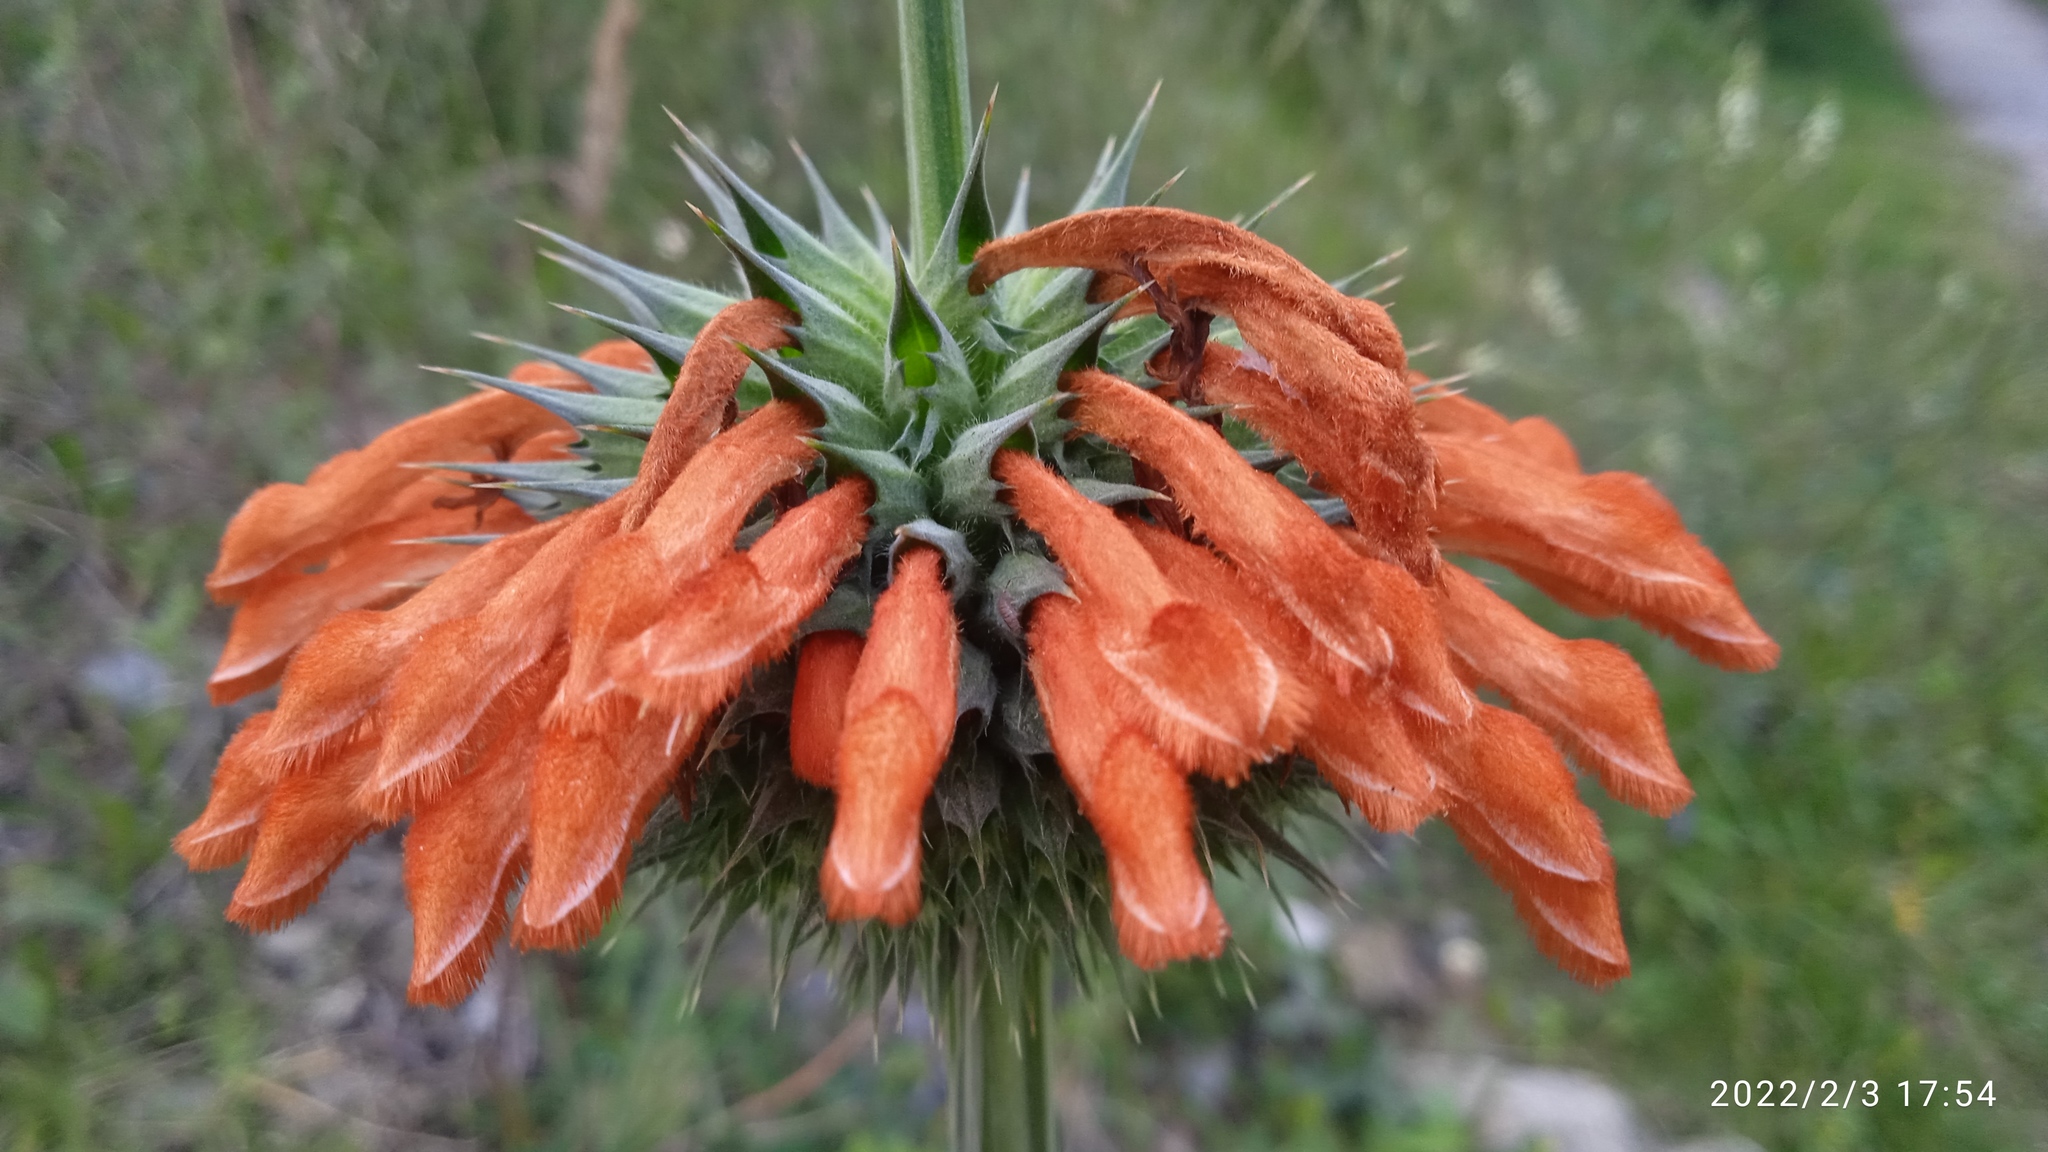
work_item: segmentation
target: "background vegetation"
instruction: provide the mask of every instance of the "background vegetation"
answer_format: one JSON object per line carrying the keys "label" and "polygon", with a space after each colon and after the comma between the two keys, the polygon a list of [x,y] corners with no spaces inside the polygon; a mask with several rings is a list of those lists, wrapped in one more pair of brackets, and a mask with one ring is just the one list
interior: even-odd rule
{"label": "background vegetation", "polygon": [[[1674,0],[971,3],[977,87],[1001,81],[994,170],[1031,164],[1038,219],[1077,191],[1101,136],[1121,130],[1155,78],[1166,83],[1136,186],[1190,168],[1169,202],[1229,216],[1318,171],[1267,231],[1333,277],[1405,247],[1394,314],[1432,372],[1464,371],[1489,403],[1558,418],[1593,465],[1650,473],[1727,561],[1787,660],[1762,678],[1714,674],[1626,628],[1594,628],[1642,655],[1701,798],[1669,825],[1607,805],[1637,974],[1604,996],[1576,990],[1531,954],[1504,907],[1437,832],[1342,858],[1361,912],[1426,943],[1475,931],[1493,959],[1483,987],[1390,1016],[1350,1007],[1311,932],[1279,932],[1255,892],[1232,900],[1256,973],[1180,971],[1121,1003],[1073,1004],[1064,1029],[1068,1131],[1125,1145],[1462,1148],[1464,1130],[1394,1091],[1397,1048],[1459,1045],[1598,1069],[1629,1087],[1664,1134],[1733,1128],[1780,1148],[2005,1148],[2048,1145],[2048,595],[2048,244],[2012,217],[2001,177],[1961,150],[1912,88],[1874,10],[1858,0],[1775,0],[1755,8]],[[0,891],[0,1145],[12,1148],[435,1147],[434,1131],[503,1146],[615,1149],[750,1144],[877,1149],[926,1144],[941,1091],[915,1014],[793,1110],[729,1108],[826,1046],[866,1047],[815,980],[761,981],[744,939],[713,963],[695,1014],[680,1015],[693,955],[668,907],[614,932],[608,950],[525,962],[473,1011],[408,1015],[375,979],[405,947],[372,868],[305,932],[256,944],[218,920],[230,879],[186,877],[165,842],[199,808],[212,758],[230,724],[198,691],[226,623],[198,591],[220,525],[242,497],[451,394],[415,363],[500,364],[472,328],[577,344],[597,338],[543,301],[582,298],[512,222],[559,225],[656,266],[721,278],[713,245],[691,235],[661,105],[704,127],[787,203],[803,196],[782,138],[798,136],[833,181],[902,204],[889,5],[809,0],[649,2],[632,44],[629,137],[602,222],[574,222],[560,190],[576,149],[596,0],[16,0],[0,9]],[[1994,1079],[1994,1110],[1710,1111],[1712,1078]],[[378,1102],[376,1118],[321,1101]]]}

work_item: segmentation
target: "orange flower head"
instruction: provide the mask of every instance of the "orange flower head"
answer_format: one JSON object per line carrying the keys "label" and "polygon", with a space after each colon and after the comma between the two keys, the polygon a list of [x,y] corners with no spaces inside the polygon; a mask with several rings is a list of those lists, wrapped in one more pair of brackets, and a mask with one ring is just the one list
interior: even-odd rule
{"label": "orange flower head", "polygon": [[1392,833],[1440,815],[1512,900],[1538,945],[1578,978],[1602,984],[1628,972],[1611,855],[1569,763],[1627,803],[1667,816],[1691,798],[1644,672],[1616,645],[1552,635],[1444,552],[1495,562],[1582,614],[1626,616],[1718,666],[1762,670],[1778,657],[1720,563],[1643,477],[1584,471],[1568,438],[1540,417],[1516,421],[1415,377],[1386,309],[1346,294],[1249,230],[1177,208],[1122,207],[1131,149],[1113,152],[1074,216],[998,238],[987,203],[980,141],[942,233],[910,253],[860,234],[822,186],[820,233],[782,213],[689,137],[742,285],[733,296],[654,275],[547,234],[623,306],[614,338],[574,356],[542,349],[504,377],[457,371],[486,391],[412,419],[293,482],[261,488],[229,522],[208,591],[236,611],[210,691],[222,704],[278,685],[275,705],[249,718],[223,751],[206,808],[174,844],[195,869],[248,861],[227,915],[261,931],[303,912],[356,843],[400,827],[415,943],[412,997],[445,1005],[474,989],[504,937],[525,948],[575,948],[602,930],[638,863],[698,884],[709,910],[759,906],[845,953],[861,979],[886,985],[975,934],[1112,945],[1141,967],[1219,955],[1229,935],[1210,875],[1281,849],[1292,813],[1340,803]]}

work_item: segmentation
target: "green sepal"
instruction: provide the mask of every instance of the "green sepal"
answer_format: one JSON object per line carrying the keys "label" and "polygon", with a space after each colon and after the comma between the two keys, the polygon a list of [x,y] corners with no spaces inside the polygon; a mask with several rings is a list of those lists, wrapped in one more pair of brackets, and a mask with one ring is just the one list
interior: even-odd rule
{"label": "green sepal", "polygon": [[1127,380],[1142,376],[1146,362],[1171,340],[1172,330],[1156,316],[1134,317],[1123,329],[1104,339],[1100,352],[1101,363],[1106,370]]}
{"label": "green sepal", "polygon": [[558,303],[554,306],[563,311],[597,323],[640,345],[656,363],[662,374],[671,382],[677,377],[694,341],[685,337],[675,336],[657,329],[607,316],[580,308]]}
{"label": "green sepal", "polygon": [[1142,206],[1151,207],[1159,203],[1165,196],[1187,174],[1188,168],[1182,168],[1171,176],[1141,202]]}
{"label": "green sepal", "polygon": [[1021,644],[1024,638],[1026,613],[1031,603],[1041,596],[1057,594],[1073,598],[1074,594],[1061,568],[1050,560],[1031,551],[1016,549],[1005,554],[988,577],[985,601],[990,624],[1011,640]]}
{"label": "green sepal", "polygon": [[978,584],[979,565],[965,537],[957,531],[930,518],[921,518],[895,527],[889,551],[890,566],[893,571],[897,555],[906,542],[923,543],[939,549],[946,561],[946,580],[953,599],[960,600]]}
{"label": "green sepal", "polygon": [[892,242],[895,288],[889,321],[884,370],[884,404],[893,411],[904,411],[910,395],[925,395],[948,417],[957,417],[975,410],[978,394],[963,350],[909,275],[901,246]]}
{"label": "green sepal", "polygon": [[403,545],[439,545],[482,546],[503,538],[510,533],[475,533],[470,534],[418,537],[394,541],[393,543]]}
{"label": "green sepal", "polygon": [[1256,470],[1268,473],[1275,473],[1295,460],[1294,455],[1270,449],[1256,449],[1239,452],[1241,457]]}
{"label": "green sepal", "polygon": [[831,591],[824,603],[805,620],[798,630],[798,636],[806,636],[815,632],[841,630],[866,633],[872,617],[872,600],[854,581],[843,581]]}
{"label": "green sepal", "polygon": [[985,180],[985,154],[995,101],[992,93],[969,153],[967,168],[949,211],[942,231],[926,264],[925,279],[953,276],[957,265],[970,265],[980,246],[997,236]]}
{"label": "green sepal", "polygon": [[706,215],[692,204],[688,206],[734,258],[748,295],[773,300],[802,314],[792,293],[784,284],[781,272],[749,244],[736,239],[743,229],[737,232]]}
{"label": "green sepal", "polygon": [[795,330],[805,354],[829,376],[871,368],[876,348],[884,337],[879,327],[850,314],[836,301],[751,248],[721,226],[698,214],[739,263],[750,293],[782,303],[798,314],[801,325]]}
{"label": "green sepal", "polygon": [[554,364],[582,378],[600,395],[648,399],[664,399],[671,388],[669,380],[657,374],[641,372],[593,362],[570,354],[521,341],[480,332],[471,333],[479,339],[503,346],[515,348]]}
{"label": "green sepal", "polygon": [[1057,391],[1058,377],[1067,370],[1075,354],[1106,327],[1129,296],[1121,300],[1105,304],[1068,330],[1024,354],[1007,367],[990,390],[989,406],[998,409],[1011,409],[1035,402]]}
{"label": "green sepal", "polygon": [[1256,231],[1259,224],[1274,211],[1286,203],[1305,187],[1315,176],[1315,172],[1309,172],[1299,178],[1250,215],[1233,219],[1232,223],[1248,231]]}
{"label": "green sepal", "polygon": [[472,462],[426,462],[408,463],[401,466],[413,469],[459,471],[496,480],[529,483],[590,479],[598,469],[597,463],[587,460],[526,462],[504,461]]}
{"label": "green sepal", "polygon": [[868,212],[875,246],[878,255],[883,257],[886,265],[886,254],[894,241],[891,227],[885,211],[869,186],[863,185],[860,190],[861,195]]}
{"label": "green sepal", "polygon": [[1111,506],[1132,501],[1166,500],[1165,494],[1138,486],[1086,477],[1069,477],[1068,482],[1075,490],[1095,503]]}
{"label": "green sepal", "polygon": [[501,491],[501,495],[535,518],[545,520],[567,511],[564,503],[556,495],[543,492],[507,489]]}
{"label": "green sepal", "polygon": [[466,370],[423,366],[428,371],[459,377],[480,386],[508,392],[543,407],[572,425],[613,430],[643,437],[650,434],[664,407],[661,401],[597,395],[529,385],[503,378]]}
{"label": "green sepal", "polygon": [[889,441],[889,434],[881,419],[853,392],[841,385],[798,370],[789,361],[741,344],[740,348],[760,369],[767,378],[772,394],[780,398],[805,400],[823,411],[826,420],[820,435],[835,442],[858,448],[884,449]]}
{"label": "green sepal", "polygon": [[1130,176],[1137,153],[1161,88],[1161,83],[1157,82],[1138,113],[1131,128],[1121,142],[1112,139],[1089,182],[1072,210],[1076,214],[1101,208],[1122,206],[1126,201]]}
{"label": "green sepal", "polygon": [[685,167],[693,180],[712,207],[713,215],[729,230],[743,235],[747,229],[747,223],[729,189],[709,172],[679,144],[671,149]]}
{"label": "green sepal", "polygon": [[711,166],[715,175],[732,193],[750,245],[758,254],[784,261],[797,277],[828,292],[842,303],[879,322],[882,302],[875,277],[866,274],[758,192],[670,112],[670,118],[695,154]]}
{"label": "green sepal", "polygon": [[1352,513],[1342,498],[1330,497],[1310,497],[1303,500],[1326,524],[1339,525],[1348,525],[1353,522]]}
{"label": "green sepal", "polygon": [[635,320],[645,325],[658,326],[663,322],[645,301],[645,297],[628,286],[622,281],[570,256],[552,251],[542,250],[539,255],[602,289],[618,301]]}
{"label": "green sepal", "polygon": [[711,289],[647,272],[538,225],[524,223],[526,227],[568,251],[575,260],[554,259],[573,270],[579,261],[625,287],[653,313],[654,322],[648,325],[693,335],[713,315],[736,301],[731,297]]}
{"label": "green sepal", "polygon": [[840,204],[808,155],[794,140],[790,145],[798,160],[819,209],[821,235],[827,245],[872,281],[878,282],[886,276],[888,269],[883,249],[876,246]]}
{"label": "green sepal", "polygon": [[970,712],[978,712],[985,722],[993,714],[998,684],[993,663],[989,656],[973,643],[962,641],[959,668],[956,681],[956,719]]}
{"label": "green sepal", "polygon": [[1028,203],[1031,180],[1030,170],[1028,166],[1020,170],[1019,177],[1006,218],[999,235],[1006,237],[1018,234],[1028,229]]}
{"label": "green sepal", "polygon": [[1330,282],[1331,286],[1341,293],[1350,294],[1350,289],[1357,283],[1378,270],[1404,257],[1409,249],[1404,246],[1377,259],[1370,264],[1351,273]]}
{"label": "green sepal", "polygon": [[997,500],[1000,488],[989,473],[995,453],[1013,436],[1030,426],[1039,415],[1056,407],[1062,398],[1057,392],[994,419],[963,430],[955,438],[947,454],[937,466],[940,509],[947,515],[964,518],[1008,516],[1008,509]]}
{"label": "green sepal", "polygon": [[529,491],[571,496],[595,502],[601,502],[623,491],[633,483],[633,477],[593,477],[595,478],[534,481],[509,481],[473,484],[474,488],[504,491]]}
{"label": "green sepal", "polygon": [[899,525],[929,516],[929,501],[924,478],[894,453],[837,444],[823,439],[808,439],[808,443],[838,469],[860,473],[875,485],[876,497],[869,510],[875,535],[890,533]]}

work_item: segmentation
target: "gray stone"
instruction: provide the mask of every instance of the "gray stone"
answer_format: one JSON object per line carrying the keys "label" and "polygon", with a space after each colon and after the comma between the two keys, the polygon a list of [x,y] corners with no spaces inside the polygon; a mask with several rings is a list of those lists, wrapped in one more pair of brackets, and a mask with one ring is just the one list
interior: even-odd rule
{"label": "gray stone", "polygon": [[1553,1068],[1513,1067],[1500,1071],[1481,1097],[1474,1121],[1480,1147],[1490,1152],[1517,1152],[1533,1143],[1555,1152],[1644,1152],[1645,1147],[1628,1101],[1611,1085],[1586,1072]]}

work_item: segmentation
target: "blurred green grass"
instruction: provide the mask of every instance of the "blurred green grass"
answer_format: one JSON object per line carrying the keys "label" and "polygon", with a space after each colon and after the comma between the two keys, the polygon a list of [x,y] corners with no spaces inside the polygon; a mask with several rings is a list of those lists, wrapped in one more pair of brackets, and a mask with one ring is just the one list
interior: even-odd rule
{"label": "blurred green grass", "polygon": [[[1666,1132],[1734,1128],[1778,1148],[2007,1148],[2048,1141],[2048,777],[2048,565],[2048,244],[2013,216],[2002,175],[1958,146],[1907,79],[1869,4],[1829,0],[1741,9],[1671,0],[1122,3],[971,6],[978,87],[1003,84],[993,155],[999,175],[1032,164],[1039,219],[1078,187],[1101,135],[1120,130],[1154,78],[1167,85],[1136,183],[1191,166],[1172,202],[1228,216],[1317,171],[1268,232],[1330,276],[1407,246],[1394,314],[1431,371],[1472,370],[1474,394],[1516,415],[1542,410],[1573,433],[1590,465],[1648,472],[1727,561],[1787,660],[1762,678],[1709,673],[1641,635],[1530,606],[1555,627],[1623,641],[1651,668],[1700,800],[1670,826],[1606,805],[1637,974],[1605,995],[1572,988],[1529,952],[1503,905],[1434,831],[1375,897],[1374,911],[1422,922],[1446,899],[1483,911],[1496,966],[1483,1022],[1526,1058],[1589,1063],[1628,1085]],[[24,1148],[307,1146],[244,1086],[279,1042],[278,1008],[250,990],[248,942],[218,921],[224,886],[186,881],[164,843],[197,808],[225,724],[192,699],[226,622],[197,592],[218,527],[240,498],[453,393],[411,365],[498,362],[473,327],[571,344],[596,338],[543,303],[579,297],[512,221],[567,226],[556,179],[573,151],[594,0],[458,0],[429,8],[390,0],[17,0],[0,18],[0,702],[0,1145]],[[673,259],[655,244],[688,215],[661,105],[703,126],[786,203],[802,202],[801,177],[776,142],[798,136],[835,184],[902,201],[888,6],[708,0],[649,7],[634,44],[631,137],[598,240],[626,256],[705,278],[724,274],[704,238]],[[761,1038],[769,991],[734,976],[730,1005],[676,1023],[675,927],[658,916],[624,930],[612,952],[544,966],[542,1073],[520,1096],[449,1103],[447,1126],[550,1147],[639,1148],[794,1067],[823,1037],[791,1027]],[[1168,980],[1135,1048],[1120,1006],[1075,1007],[1067,1041],[1111,1090],[1121,1140],[1151,1140],[1149,1119],[1187,1107],[1168,1069],[1181,1051],[1229,1037],[1272,1073],[1191,1121],[1216,1146],[1459,1147],[1457,1128],[1372,1108],[1317,1080],[1371,1025],[1298,1047],[1197,971]],[[1710,1112],[1711,1079],[1995,1079],[1994,1111]],[[916,1144],[917,1050],[901,1041],[839,1078],[801,1146]],[[184,686],[127,712],[80,687],[87,660],[127,648],[153,654]],[[1300,987],[1276,961],[1262,1002]]]}

